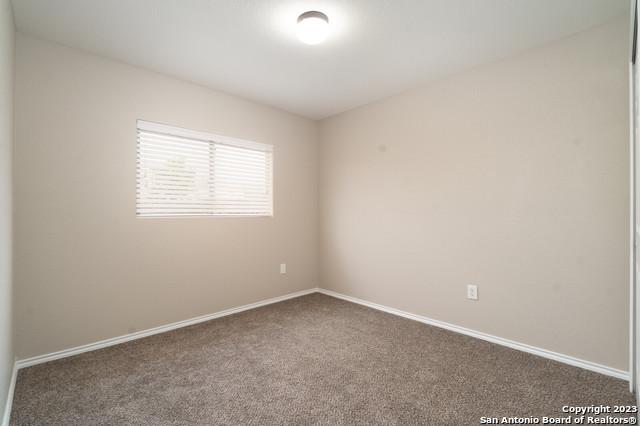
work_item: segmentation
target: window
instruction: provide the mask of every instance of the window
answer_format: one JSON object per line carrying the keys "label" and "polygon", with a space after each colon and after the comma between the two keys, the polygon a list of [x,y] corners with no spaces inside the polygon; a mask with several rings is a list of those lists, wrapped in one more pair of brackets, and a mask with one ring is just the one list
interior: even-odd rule
{"label": "window", "polygon": [[142,217],[191,216],[272,216],[272,176],[273,158],[272,145],[246,141],[138,120],[137,126],[137,158],[136,215]]}

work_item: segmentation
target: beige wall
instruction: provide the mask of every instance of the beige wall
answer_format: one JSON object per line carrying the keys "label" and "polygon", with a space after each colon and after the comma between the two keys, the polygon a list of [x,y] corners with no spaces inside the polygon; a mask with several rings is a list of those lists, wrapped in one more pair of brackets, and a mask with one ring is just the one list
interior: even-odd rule
{"label": "beige wall", "polygon": [[13,338],[12,303],[12,180],[13,113],[14,45],[14,35],[13,14],[9,0],[0,0],[0,423],[3,418],[9,385],[14,363]]}
{"label": "beige wall", "polygon": [[[47,353],[319,285],[357,297],[624,370],[628,368],[627,195],[627,20],[622,20],[492,64],[486,65],[317,123],[209,89],[21,35],[17,37],[15,184],[15,215],[16,345],[19,358]],[[275,144],[275,217],[271,219],[135,219],[135,122],[137,118]],[[479,284],[480,302],[465,300],[465,286]],[[278,263],[288,263],[288,275],[278,275]],[[320,170],[317,166],[318,129],[320,133]]]}
{"label": "beige wall", "polygon": [[[318,232],[317,195],[317,123],[209,89],[21,35],[17,35],[15,184],[17,356],[23,358],[68,348],[317,286]],[[136,119],[160,122],[274,145],[274,218],[251,218],[135,219]],[[279,275],[279,263],[287,262],[288,274]]]}
{"label": "beige wall", "polygon": [[[627,81],[628,19],[623,17],[615,22],[489,65],[478,67],[429,85],[325,120],[321,126],[321,286],[363,299],[628,371],[628,102]],[[466,284],[478,284],[480,301],[465,300]]]}

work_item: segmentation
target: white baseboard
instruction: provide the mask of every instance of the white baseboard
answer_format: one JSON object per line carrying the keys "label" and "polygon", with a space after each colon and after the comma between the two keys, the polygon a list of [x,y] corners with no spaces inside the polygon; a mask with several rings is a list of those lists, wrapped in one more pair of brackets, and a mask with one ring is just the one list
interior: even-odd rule
{"label": "white baseboard", "polygon": [[250,304],[157,327],[64,350],[17,361],[14,371],[13,386],[15,381],[15,370],[103,348],[188,326],[244,311],[317,292],[399,316],[466,335],[539,356],[588,370],[629,381],[629,373],[624,371],[559,353],[484,333],[441,321],[403,311],[342,294],[329,290],[318,288],[314,288],[268,299]]}
{"label": "white baseboard", "polygon": [[9,426],[9,424],[15,388],[16,383],[18,366],[17,367],[17,362],[14,362],[13,368],[8,391],[7,395],[7,399],[5,405],[4,413],[2,417],[2,421],[0,424],[3,426]]}
{"label": "white baseboard", "polygon": [[95,350],[146,337],[211,320],[267,305],[313,293],[319,290],[315,288],[300,291],[281,296],[268,299],[242,306],[228,309],[214,313],[176,322],[169,324],[112,338],[76,347],[33,357],[17,361],[17,368],[19,369]]}
{"label": "white baseboard", "polygon": [[477,331],[441,321],[403,311],[342,294],[330,290],[322,289],[317,289],[320,293],[362,305],[378,310],[455,332],[487,341],[521,351],[592,371],[625,380],[629,380],[629,373],[621,370],[544,349]]}

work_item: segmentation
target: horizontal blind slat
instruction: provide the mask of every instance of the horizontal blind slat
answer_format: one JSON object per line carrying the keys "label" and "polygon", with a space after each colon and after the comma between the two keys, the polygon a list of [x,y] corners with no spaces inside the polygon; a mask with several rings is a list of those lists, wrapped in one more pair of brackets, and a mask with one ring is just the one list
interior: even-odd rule
{"label": "horizontal blind slat", "polygon": [[[169,126],[158,125],[162,133],[138,129],[136,160],[136,214],[142,216],[192,216],[225,215],[235,216],[272,215],[272,177],[273,155],[271,145],[255,144],[255,149],[251,142],[241,141],[237,144],[229,138],[217,137],[199,132],[190,132],[188,137],[179,135],[186,129],[176,129],[176,134],[171,134]],[[145,128],[155,128],[150,123],[146,123]],[[215,138],[225,139],[219,143]],[[204,137],[199,139],[193,135]]]}

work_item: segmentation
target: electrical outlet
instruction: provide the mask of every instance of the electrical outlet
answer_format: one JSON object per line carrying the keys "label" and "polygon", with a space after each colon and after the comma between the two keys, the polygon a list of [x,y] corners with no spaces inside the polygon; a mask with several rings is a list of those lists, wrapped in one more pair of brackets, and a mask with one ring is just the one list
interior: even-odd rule
{"label": "electrical outlet", "polygon": [[477,285],[467,285],[467,298],[471,300],[478,300],[478,289]]}
{"label": "electrical outlet", "polygon": [[283,264],[280,264],[280,274],[286,274],[287,270],[286,268],[286,264],[285,263],[281,263]]}

